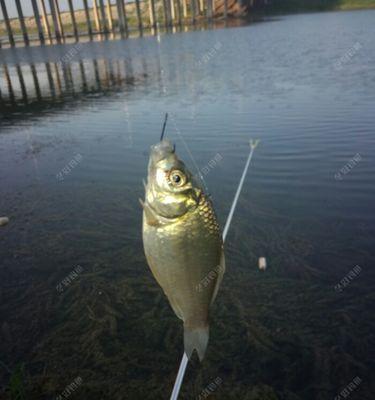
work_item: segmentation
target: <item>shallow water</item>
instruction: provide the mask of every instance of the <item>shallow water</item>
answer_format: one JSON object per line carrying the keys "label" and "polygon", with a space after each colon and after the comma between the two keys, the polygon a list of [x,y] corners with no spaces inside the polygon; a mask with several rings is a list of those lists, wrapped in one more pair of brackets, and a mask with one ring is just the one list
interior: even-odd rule
{"label": "shallow water", "polygon": [[[196,31],[136,39],[0,51],[1,71],[0,130],[0,216],[9,216],[9,225],[0,228],[1,261],[0,268],[0,368],[1,398],[10,398],[9,389],[24,391],[27,399],[53,399],[78,377],[83,378],[69,398],[112,399],[169,399],[182,351],[182,328],[145,264],[141,238],[141,212],[137,198],[143,196],[142,180],[146,174],[149,146],[158,140],[165,111],[170,114],[166,135],[176,142],[177,151],[195,173],[194,163],[201,169],[219,218],[224,223],[249,150],[249,138],[259,140],[226,244],[227,272],[212,314],[211,335],[207,357],[202,365],[193,359],[184,381],[181,399],[199,398],[205,388],[219,376],[221,382],[210,396],[219,399],[334,399],[358,377],[350,399],[373,399],[374,388],[374,226],[375,73],[374,10],[287,16],[241,27]],[[262,272],[256,267],[260,256],[267,256],[268,268]],[[185,143],[193,154],[194,162],[190,159]]]}

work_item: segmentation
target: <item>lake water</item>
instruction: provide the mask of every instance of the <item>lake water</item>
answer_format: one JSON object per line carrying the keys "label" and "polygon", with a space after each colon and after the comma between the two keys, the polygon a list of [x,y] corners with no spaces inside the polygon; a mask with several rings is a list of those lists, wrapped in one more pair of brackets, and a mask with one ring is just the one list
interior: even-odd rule
{"label": "lake water", "polygon": [[[74,382],[70,399],[169,399],[182,353],[182,327],[148,269],[142,249],[140,205],[150,146],[158,141],[165,112],[169,113],[166,135],[176,143],[177,151],[195,173],[194,162],[201,170],[223,226],[249,151],[249,139],[259,139],[226,243],[227,272],[211,315],[210,344],[203,364],[195,359],[189,364],[180,399],[203,398],[210,383],[214,399],[268,400],[311,400],[340,399],[373,399],[375,340],[374,332],[375,158],[375,11],[283,15],[260,23],[222,29],[202,30],[135,39],[0,51],[0,216],[9,216],[9,225],[0,228],[0,397],[6,399],[23,392],[26,399],[56,399]],[[267,257],[267,270],[258,270],[258,257]],[[193,155],[194,163],[189,156],[186,145]]]}

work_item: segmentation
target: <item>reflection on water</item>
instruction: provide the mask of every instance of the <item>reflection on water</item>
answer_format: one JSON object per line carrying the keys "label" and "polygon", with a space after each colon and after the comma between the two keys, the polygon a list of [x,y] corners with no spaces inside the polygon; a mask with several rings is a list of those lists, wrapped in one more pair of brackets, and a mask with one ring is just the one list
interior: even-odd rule
{"label": "reflection on water", "polygon": [[[143,196],[142,180],[146,173],[149,146],[158,139],[165,111],[172,115],[165,134],[176,142],[177,151],[195,173],[195,169],[181,140],[182,134],[206,180],[220,221],[224,222],[248,153],[248,139],[260,138],[226,244],[227,272],[212,314],[211,337],[206,359],[202,365],[193,359],[183,386],[181,399],[197,398],[216,377],[222,382],[212,395],[218,399],[287,400],[331,400],[354,381],[357,385],[350,398],[372,400],[373,387],[374,213],[374,82],[370,67],[375,61],[373,42],[373,12],[300,15],[235,29],[201,31],[131,40],[84,44],[70,62],[60,62],[73,45],[1,52],[0,178],[0,216],[9,216],[9,225],[0,228],[0,398],[11,398],[11,391],[31,400],[56,398],[70,383],[80,381],[70,398],[95,399],[168,399],[182,352],[182,328],[147,268],[142,250],[139,198]],[[361,43],[361,50],[337,73],[335,63],[356,42]],[[267,270],[258,271],[258,257],[267,257]],[[344,168],[357,153],[355,166]]]}
{"label": "reflection on water", "polygon": [[99,93],[106,93],[112,90],[117,90],[125,85],[130,84],[134,78],[131,62],[124,60],[92,59],[94,60],[84,60],[74,63],[48,62],[37,64],[18,64],[10,66],[3,64],[1,67],[1,72],[4,77],[1,88],[1,105],[5,108],[13,108],[27,106],[40,102],[46,102],[50,105],[55,102],[59,102],[67,97],[71,97]]}

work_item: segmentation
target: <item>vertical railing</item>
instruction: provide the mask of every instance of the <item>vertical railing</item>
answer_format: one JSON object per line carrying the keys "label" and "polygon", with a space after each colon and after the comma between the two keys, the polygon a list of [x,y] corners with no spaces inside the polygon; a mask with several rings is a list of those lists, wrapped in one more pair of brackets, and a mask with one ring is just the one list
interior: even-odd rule
{"label": "vertical railing", "polygon": [[123,36],[127,35],[127,24],[125,8],[124,9],[125,6],[123,0],[116,0],[117,10],[119,27],[121,35]]}
{"label": "vertical railing", "polygon": [[50,44],[52,43],[52,38],[51,31],[45,4],[45,0],[39,0],[41,8],[42,16],[42,20],[44,28],[45,33],[48,39]]}
{"label": "vertical railing", "polygon": [[199,5],[200,11],[199,9],[200,14],[201,14],[203,15],[205,10],[204,5],[204,0],[199,0]]}
{"label": "vertical railing", "polygon": [[182,15],[181,4],[181,0],[176,0],[177,7],[177,11],[178,23],[180,26],[182,23]]}
{"label": "vertical railing", "polygon": [[90,13],[87,0],[83,0],[83,2],[85,14],[86,21],[88,29],[88,34],[92,39],[92,34],[93,34],[91,21],[90,17]]}
{"label": "vertical railing", "polygon": [[175,8],[174,0],[169,0],[170,4],[171,16],[171,24],[173,25],[176,19]]}
{"label": "vertical railing", "polygon": [[129,31],[127,18],[126,3],[125,4],[124,0],[120,0],[122,4],[123,14],[124,15],[125,27],[126,35],[128,35]]}
{"label": "vertical railing", "polygon": [[0,3],[3,16],[7,32],[8,38],[10,45],[10,46],[14,47],[15,46],[15,42],[13,33],[9,18],[6,6],[5,0],[0,0]]}
{"label": "vertical railing", "polygon": [[196,0],[191,0],[191,19],[193,24],[195,24],[196,20]]}
{"label": "vertical railing", "polygon": [[[213,0],[158,0],[136,0],[132,3],[127,4],[127,0],[82,0],[83,8],[82,18],[76,9],[77,5],[76,0],[67,0],[68,9],[62,14],[60,8],[63,0],[8,0],[14,2],[23,42],[27,47],[30,43],[30,39],[34,40],[35,36],[29,34],[28,30],[32,23],[32,29],[36,30],[40,44],[53,43],[56,39],[57,43],[65,42],[66,37],[74,36],[77,42],[81,34],[88,34],[92,40],[94,33],[101,34],[111,32],[111,38],[117,31],[127,38],[129,31],[127,13],[128,8],[136,18],[137,29],[142,37],[144,25],[142,12],[146,13],[149,22],[144,23],[155,31],[158,25],[159,12],[163,14],[164,24],[167,29],[171,26],[175,26],[191,22],[186,20],[189,18],[194,25],[201,14],[210,20],[214,17]],[[3,16],[3,20],[10,47],[15,46],[16,42],[20,41],[19,36],[15,37],[13,23],[9,17],[6,0],[0,0],[0,6]],[[27,4],[32,6],[33,16],[25,18],[23,10]],[[223,15],[226,19],[228,15],[228,0],[223,0]],[[72,31],[64,32],[66,28],[66,15],[72,23]],[[87,31],[79,32],[82,21],[87,27]],[[113,8],[117,9],[117,20],[114,19]]]}
{"label": "vertical railing", "polygon": [[24,41],[25,45],[28,46],[29,44],[29,39],[25,22],[21,5],[20,0],[15,0],[15,2],[17,10],[20,26]]}
{"label": "vertical railing", "polygon": [[34,14],[35,22],[37,27],[39,39],[41,44],[45,44],[45,40],[43,32],[43,28],[41,23],[41,19],[37,3],[37,0],[31,0],[33,10]]}
{"label": "vertical railing", "polygon": [[65,40],[65,36],[63,24],[62,25],[61,13],[58,0],[55,0],[55,7],[57,18],[58,23],[61,36],[64,42]]}
{"label": "vertical railing", "polygon": [[187,0],[182,0],[183,10],[183,15],[184,19],[186,19],[188,15],[187,2]]}
{"label": "vertical railing", "polygon": [[138,23],[138,27],[140,35],[144,34],[143,33],[143,27],[141,11],[140,6],[140,0],[135,0],[136,6],[136,10]]}
{"label": "vertical railing", "polygon": [[[61,43],[61,34],[59,28],[58,18],[56,13],[55,4],[54,0],[49,0],[50,9],[53,23],[55,32],[55,36],[58,43]],[[48,15],[46,19],[48,20]]]}
{"label": "vertical railing", "polygon": [[113,20],[112,7],[111,0],[107,0],[107,7],[108,21],[109,29],[112,33],[113,31]]}
{"label": "vertical railing", "polygon": [[79,36],[76,21],[75,12],[72,0],[68,0],[68,3],[70,15],[72,23],[73,28],[73,32],[76,39],[78,42]]}
{"label": "vertical railing", "polygon": [[97,2],[97,0],[92,0],[93,4],[93,9],[94,17],[96,28],[96,29],[99,33],[101,30],[101,28],[99,16]]}
{"label": "vertical railing", "polygon": [[104,0],[99,0],[99,6],[102,23],[102,26],[105,33],[108,33],[108,28],[106,16],[105,11]]}
{"label": "vertical railing", "polygon": [[155,29],[156,27],[156,21],[155,4],[155,0],[149,0],[149,8],[150,22],[150,26]]}
{"label": "vertical railing", "polygon": [[224,2],[224,18],[227,18],[228,16],[228,0],[223,0]]}
{"label": "vertical railing", "polygon": [[213,15],[213,0],[207,0],[207,17],[209,20],[212,19]]}
{"label": "vertical railing", "polygon": [[167,8],[168,0],[163,0],[163,4],[164,18],[164,25],[167,29],[169,25],[168,6]]}

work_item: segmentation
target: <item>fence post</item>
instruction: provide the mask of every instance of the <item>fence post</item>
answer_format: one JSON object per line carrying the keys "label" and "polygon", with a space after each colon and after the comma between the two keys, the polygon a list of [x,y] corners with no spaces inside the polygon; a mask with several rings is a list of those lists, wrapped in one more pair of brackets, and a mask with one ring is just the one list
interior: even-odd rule
{"label": "fence post", "polygon": [[207,18],[211,20],[213,15],[213,1],[211,0],[207,0]]}
{"label": "fence post", "polygon": [[124,3],[124,0],[120,0],[122,4],[123,16],[124,14],[125,30],[127,37],[129,32],[128,27],[127,16],[126,7],[126,3]]}
{"label": "fence post", "polygon": [[15,46],[15,43],[13,34],[9,18],[6,7],[5,0],[0,0],[0,3],[5,24],[9,40],[10,46],[13,47]]}
{"label": "fence post", "polygon": [[140,2],[139,0],[135,0],[136,6],[137,16],[138,22],[138,26],[141,37],[143,33],[143,28],[141,12],[140,7]]}
{"label": "fence post", "polygon": [[78,40],[78,31],[76,23],[75,13],[72,0],[68,0],[68,4],[71,18],[73,27],[74,35],[76,39],[77,42]]}
{"label": "fence post", "polygon": [[42,14],[42,20],[45,32],[48,38],[50,44],[52,43],[52,39],[50,27],[47,14],[44,0],[39,0],[41,8]]}
{"label": "fence post", "polygon": [[96,29],[99,33],[101,30],[101,26],[99,18],[98,8],[97,4],[97,0],[93,0],[93,7],[94,17],[96,28]]}
{"label": "fence post", "polygon": [[29,38],[27,33],[27,29],[25,23],[22,9],[21,5],[20,0],[15,0],[18,16],[22,33],[24,40],[25,45],[28,46],[29,46]]}
{"label": "fence post", "polygon": [[204,14],[204,0],[199,0],[200,13]]}
{"label": "fence post", "polygon": [[170,2],[171,18],[171,20],[172,26],[175,21],[176,17],[175,11],[175,7],[174,0],[169,0]]}
{"label": "fence post", "polygon": [[168,14],[167,5],[166,1],[168,0],[162,0],[162,4],[164,16],[164,24],[167,29],[168,27]]}
{"label": "fence post", "polygon": [[182,0],[183,4],[183,15],[184,19],[186,19],[188,14],[187,9],[187,0]]}
{"label": "fence post", "polygon": [[110,31],[114,32],[113,31],[113,20],[112,7],[111,0],[107,0],[107,6],[108,22]]}
{"label": "fence post", "polygon": [[87,0],[83,0],[83,2],[85,13],[86,20],[88,29],[88,33],[91,39],[92,37],[92,27],[91,23],[89,10]]}
{"label": "fence post", "polygon": [[116,0],[117,11],[118,17],[118,21],[120,32],[123,35],[125,32],[125,23],[124,19],[123,6],[121,3],[122,0]]}
{"label": "fence post", "polygon": [[155,0],[149,0],[149,6],[150,22],[150,26],[154,28],[156,28],[156,22],[155,5]]}
{"label": "fence post", "polygon": [[43,44],[45,43],[45,39],[44,37],[43,30],[40,19],[40,15],[38,7],[37,2],[36,0],[31,0],[32,4],[33,12],[34,12],[34,16],[36,23],[37,26],[40,43]]}
{"label": "fence post", "polygon": [[177,8],[177,15],[178,19],[178,23],[180,26],[182,22],[181,5],[180,0],[176,0]]}
{"label": "fence post", "polygon": [[55,7],[58,23],[59,24],[59,28],[63,41],[65,41],[65,37],[64,30],[61,18],[61,14],[59,6],[58,0],[55,0]]}
{"label": "fence post", "polygon": [[[54,0],[49,0],[50,8],[53,22],[54,26],[55,33],[56,39],[58,43],[61,43],[61,34],[59,28],[58,20],[57,18],[56,11],[55,7]],[[48,16],[46,18],[48,21]]]}
{"label": "fence post", "polygon": [[105,0],[99,0],[99,7],[102,20],[102,26],[105,33],[108,33],[108,29],[105,12],[104,1]]}
{"label": "fence post", "polygon": [[195,24],[196,20],[196,0],[191,0],[191,15],[192,23]]}

